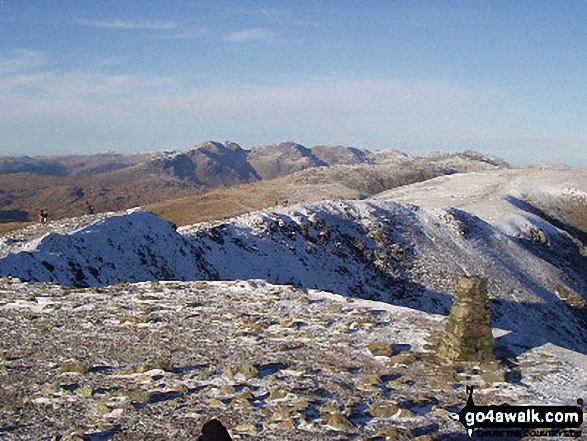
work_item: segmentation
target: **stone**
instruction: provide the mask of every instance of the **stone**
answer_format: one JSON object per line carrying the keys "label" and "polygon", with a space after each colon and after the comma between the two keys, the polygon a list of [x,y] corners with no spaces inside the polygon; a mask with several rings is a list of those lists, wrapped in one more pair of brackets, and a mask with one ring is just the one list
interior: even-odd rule
{"label": "stone", "polygon": [[487,363],[481,366],[482,368],[481,377],[485,383],[491,386],[495,383],[501,383],[505,382],[505,376],[503,371],[499,369],[498,363],[490,362],[492,363]]}
{"label": "stone", "polygon": [[327,419],[327,424],[331,427],[335,429],[343,431],[346,430],[351,430],[355,428],[355,427],[344,415],[339,413],[331,414]]}
{"label": "stone", "polygon": [[81,387],[77,389],[76,388],[75,393],[85,398],[87,398],[91,397],[93,393],[93,389],[90,387]]}
{"label": "stone", "polygon": [[380,389],[379,385],[380,385],[382,381],[380,375],[369,374],[362,377],[356,387],[359,391],[372,392]]}
{"label": "stone", "polygon": [[65,433],[60,439],[63,441],[82,441],[86,439],[85,432],[83,429],[77,428],[72,428],[65,432]]}
{"label": "stone", "polygon": [[230,380],[234,380],[238,374],[246,379],[254,378],[258,378],[258,371],[256,367],[250,363],[243,363],[234,366],[223,371],[223,375]]}
{"label": "stone", "polygon": [[105,404],[103,402],[99,402],[95,404],[94,408],[94,412],[100,415],[104,415],[109,413],[111,412],[111,408],[110,408]]}
{"label": "stone", "polygon": [[362,377],[360,381],[361,383],[366,384],[375,385],[379,385],[382,381],[381,376],[376,374],[367,374]]}
{"label": "stone", "polygon": [[295,421],[291,418],[289,418],[279,422],[279,426],[282,428],[287,429],[291,429],[296,427],[295,425]]}
{"label": "stone", "polygon": [[252,407],[251,403],[246,399],[242,397],[236,397],[231,401],[230,406],[230,407],[243,408],[248,408]]}
{"label": "stone", "polygon": [[212,371],[208,369],[205,369],[203,370],[197,374],[197,379],[200,381],[206,381],[210,379],[213,375]]}
{"label": "stone", "polygon": [[316,408],[320,413],[327,414],[339,413],[339,408],[335,406],[329,405],[322,405]]}
{"label": "stone", "polygon": [[379,432],[376,436],[376,438],[384,438],[388,441],[405,441],[413,439],[413,435],[411,430],[398,427],[387,427]]}
{"label": "stone", "polygon": [[75,373],[84,374],[88,373],[89,369],[88,367],[79,363],[75,362],[70,362],[60,367],[58,370],[61,373]]}
{"label": "stone", "polygon": [[374,357],[379,356],[392,357],[394,354],[393,346],[387,343],[379,342],[369,344],[368,348],[371,353]]}
{"label": "stone", "polygon": [[487,292],[487,278],[459,276],[456,283],[454,303],[449,315],[445,330],[444,337],[440,345],[439,356],[449,362],[490,362],[495,360],[493,352],[494,344],[491,326],[489,303]]}
{"label": "stone", "polygon": [[226,397],[230,396],[234,396],[236,393],[235,388],[231,385],[225,385],[220,388],[220,395]]}
{"label": "stone", "polygon": [[417,417],[418,415],[418,414],[409,409],[405,408],[401,408],[400,411],[400,417],[410,418]]}
{"label": "stone", "polygon": [[[176,392],[180,393],[184,395],[189,393],[189,389],[185,384],[181,383],[176,385],[175,385],[168,390],[171,392]],[[139,400],[137,401],[141,401],[143,400]]]}
{"label": "stone", "polygon": [[50,384],[43,389],[42,391],[42,395],[45,396],[51,396],[56,394],[60,392],[61,387],[57,384],[53,383],[54,384]]}
{"label": "stone", "polygon": [[438,405],[433,405],[431,409],[431,413],[442,418],[448,418],[451,413],[446,409]]}
{"label": "stone", "polygon": [[247,387],[245,388],[244,388],[239,396],[240,398],[248,400],[254,400],[255,397],[254,396],[248,387]]}
{"label": "stone", "polygon": [[208,404],[214,407],[224,407],[226,406],[225,403],[220,400],[216,398],[211,398],[206,400]]}
{"label": "stone", "polygon": [[274,388],[270,390],[270,391],[268,399],[270,400],[274,400],[279,399],[286,397],[287,393],[288,392],[284,390],[279,388]]}
{"label": "stone", "polygon": [[305,412],[309,407],[309,403],[306,399],[302,399],[293,404],[293,408],[296,412],[301,413]]}
{"label": "stone", "polygon": [[325,313],[339,313],[342,311],[343,307],[340,303],[333,303],[333,304],[327,307],[322,311]]}
{"label": "stone", "polygon": [[235,427],[235,431],[246,434],[251,435],[256,435],[258,431],[257,432],[257,427],[253,424],[249,422],[245,422],[241,423]]}
{"label": "stone", "polygon": [[287,408],[282,406],[277,406],[271,416],[270,421],[273,422],[283,421],[289,419],[291,415],[290,409]]}
{"label": "stone", "polygon": [[384,402],[374,403],[369,407],[368,412],[370,414],[374,417],[379,418],[388,418],[392,417],[397,414],[400,409],[395,403],[387,401],[388,402]]}
{"label": "stone", "polygon": [[401,365],[410,365],[415,362],[417,361],[417,357],[413,352],[409,351],[404,351],[394,357],[393,361],[398,364]]}

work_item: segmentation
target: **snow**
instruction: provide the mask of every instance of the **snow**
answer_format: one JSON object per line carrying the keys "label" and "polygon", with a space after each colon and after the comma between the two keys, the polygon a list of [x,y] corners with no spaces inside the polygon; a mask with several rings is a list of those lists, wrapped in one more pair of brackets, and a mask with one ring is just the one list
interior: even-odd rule
{"label": "snow", "polygon": [[[584,398],[584,394],[587,389],[587,355],[548,343],[532,349],[523,354],[519,359],[520,363],[528,363],[529,367],[522,377],[521,381],[528,384],[528,393],[536,399],[538,404],[543,403],[551,405],[571,405],[576,403],[577,399]],[[554,369],[551,363],[544,363],[550,359],[559,361],[561,365]]]}
{"label": "snow", "polygon": [[[574,394],[573,384],[587,389],[585,320],[580,318],[568,298],[586,300],[585,257],[577,240],[536,212],[527,211],[519,201],[533,200],[550,207],[567,198],[586,201],[587,171],[552,167],[540,167],[525,169],[507,169],[445,176],[383,193],[370,201],[333,201],[264,210],[222,222],[206,223],[175,229],[173,225],[151,213],[137,209],[41,227],[0,242],[0,275],[32,282],[50,282],[72,287],[106,286],[124,282],[159,281],[219,281],[260,279],[278,285],[293,285],[305,290],[311,298],[336,300],[343,304],[351,296],[355,306],[388,313],[396,322],[416,322],[417,326],[392,327],[396,340],[408,342],[417,350],[423,350],[429,327],[440,327],[452,303],[452,290],[456,274],[481,275],[489,278],[489,291],[497,349],[507,356],[532,363],[538,379],[528,380],[531,392],[547,401],[568,402]],[[555,357],[563,366],[550,372],[540,363],[543,358]],[[46,313],[47,302],[26,306]],[[369,326],[360,325],[352,331],[369,333]],[[284,307],[298,308],[280,294]],[[240,294],[251,297],[251,290],[245,286]],[[236,296],[238,284],[232,288]]]}
{"label": "snow", "polygon": [[[53,232],[32,241],[27,251],[12,253],[0,260],[0,275],[33,281],[54,282],[69,286],[103,286],[121,282],[168,280],[227,280],[260,278],[276,284],[291,284],[307,289],[318,289],[346,296],[378,300],[435,314],[447,314],[451,304],[451,291],[456,274],[481,275],[489,277],[496,326],[509,330],[529,332],[537,339],[551,340],[551,331],[535,332],[543,327],[544,317],[550,317],[549,322],[565,323],[564,332],[557,333],[556,342],[575,349],[583,340],[574,338],[579,332],[573,313],[557,295],[557,286],[584,296],[585,281],[577,267],[566,271],[546,260],[518,239],[534,227],[539,228],[551,243],[564,233],[541,218],[525,216],[513,210],[495,226],[461,209],[422,208],[415,205],[383,200],[378,201],[339,201],[297,206],[248,214],[221,224],[199,224],[176,231],[172,225],[151,213],[138,209],[102,218],[93,223],[65,234]],[[444,182],[453,182],[457,177],[442,178]]]}
{"label": "snow", "polygon": [[524,168],[503,169],[448,175],[387,191],[375,196],[374,199],[391,200],[410,203],[429,208],[441,208],[452,207],[461,209],[497,226],[501,222],[520,212],[519,208],[508,202],[508,196],[515,197],[533,196],[537,199],[546,202],[557,202],[560,196],[571,196],[585,201],[587,196],[587,170],[555,166],[537,166]]}

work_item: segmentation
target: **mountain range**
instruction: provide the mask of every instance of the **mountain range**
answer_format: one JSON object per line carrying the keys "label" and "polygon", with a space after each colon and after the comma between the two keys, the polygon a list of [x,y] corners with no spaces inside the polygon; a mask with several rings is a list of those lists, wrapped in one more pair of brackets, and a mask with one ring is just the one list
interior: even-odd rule
{"label": "mountain range", "polygon": [[[396,186],[446,174],[504,167],[509,165],[500,159],[473,152],[449,154],[433,154],[421,157],[412,157],[397,151],[383,150],[374,152],[341,146],[331,147],[318,146],[311,149],[292,142],[257,147],[248,151],[231,142],[220,143],[211,141],[183,150],[123,155],[111,153],[87,156],[17,157],[0,157],[0,223],[34,221],[40,208],[47,210],[52,220],[80,215],[86,212],[88,203],[93,204],[98,211],[114,211],[191,196],[201,196],[214,189],[269,181],[302,173],[295,180],[295,186],[317,179],[342,184],[344,191],[337,190],[331,197],[346,198],[365,197]],[[295,195],[295,191],[270,191],[259,185],[251,190],[267,194],[267,199],[249,208],[258,209],[272,205],[276,201],[290,200],[305,201]],[[226,212],[222,208],[219,213],[212,213],[213,218],[245,212]],[[288,186],[276,183],[267,186],[282,189]],[[4,226],[3,231],[22,226],[18,224]],[[190,223],[203,219],[191,217],[183,221]],[[221,200],[223,195],[217,192],[214,199]],[[314,169],[316,174],[302,174]],[[167,209],[177,213],[182,210]]]}

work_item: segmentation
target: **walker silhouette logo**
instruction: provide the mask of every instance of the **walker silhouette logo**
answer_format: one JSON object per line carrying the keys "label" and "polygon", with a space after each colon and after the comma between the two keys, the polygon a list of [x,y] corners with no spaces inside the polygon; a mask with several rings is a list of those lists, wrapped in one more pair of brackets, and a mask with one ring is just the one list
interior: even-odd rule
{"label": "walker silhouette logo", "polygon": [[[558,429],[579,428],[583,422],[583,412],[580,406],[512,406],[505,405],[475,406],[473,399],[473,387],[467,386],[468,399],[466,405],[459,413],[453,413],[449,416],[464,425],[469,436],[472,437],[475,429],[501,428],[506,429],[526,429],[531,428]],[[561,436],[581,437],[581,430],[545,430],[541,432],[540,436]],[[584,401],[578,398],[577,403],[581,405]],[[492,433],[493,436],[499,436],[499,433]],[[502,436],[509,436],[504,433]]]}

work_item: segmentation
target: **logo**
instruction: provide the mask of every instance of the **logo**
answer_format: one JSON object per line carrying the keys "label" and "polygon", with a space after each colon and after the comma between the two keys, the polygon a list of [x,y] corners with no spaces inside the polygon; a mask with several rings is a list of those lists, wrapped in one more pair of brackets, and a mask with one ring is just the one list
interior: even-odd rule
{"label": "logo", "polygon": [[[467,386],[467,403],[460,412],[450,414],[451,418],[462,423],[471,439],[476,429],[526,429],[537,428],[553,430],[541,431],[540,436],[561,436],[559,431],[554,429],[563,429],[564,436],[581,436],[581,430],[570,430],[564,431],[564,429],[571,429],[580,427],[583,422],[583,412],[580,406],[584,403],[582,399],[577,400],[578,406],[520,406],[500,405],[476,406],[473,400],[473,387]],[[524,430],[524,437],[528,434]],[[535,436],[534,432],[528,435]],[[491,433],[495,436],[499,433]]]}

